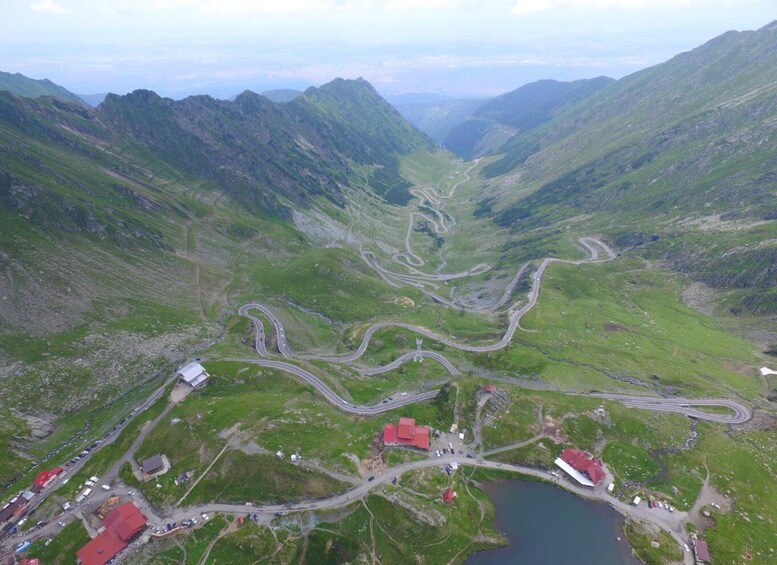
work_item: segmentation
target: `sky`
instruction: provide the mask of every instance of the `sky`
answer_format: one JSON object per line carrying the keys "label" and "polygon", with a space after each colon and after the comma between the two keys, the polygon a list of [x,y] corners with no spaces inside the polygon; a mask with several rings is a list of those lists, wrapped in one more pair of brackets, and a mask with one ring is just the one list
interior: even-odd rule
{"label": "sky", "polygon": [[777,0],[0,0],[0,70],[51,80],[79,94],[114,92],[121,94],[143,87],[174,98],[203,93],[227,99],[248,88],[258,92],[276,88],[303,88],[320,85],[336,77],[367,79],[383,94],[432,93],[463,97],[493,96],[543,78],[570,80],[604,75],[619,78],[693,48],[726,31],[757,29],[777,18]]}

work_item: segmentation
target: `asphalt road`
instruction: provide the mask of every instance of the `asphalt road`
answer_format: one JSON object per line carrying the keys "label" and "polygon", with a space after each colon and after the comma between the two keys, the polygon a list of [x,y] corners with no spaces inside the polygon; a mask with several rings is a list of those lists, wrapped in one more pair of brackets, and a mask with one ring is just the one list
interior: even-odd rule
{"label": "asphalt road", "polygon": [[[747,422],[752,416],[751,411],[743,405],[735,401],[727,399],[696,399],[649,397],[611,394],[590,394],[593,396],[621,402],[628,407],[656,411],[673,412],[697,419],[726,424],[741,424]],[[721,407],[730,409],[733,413],[712,413],[693,408],[693,406]]]}

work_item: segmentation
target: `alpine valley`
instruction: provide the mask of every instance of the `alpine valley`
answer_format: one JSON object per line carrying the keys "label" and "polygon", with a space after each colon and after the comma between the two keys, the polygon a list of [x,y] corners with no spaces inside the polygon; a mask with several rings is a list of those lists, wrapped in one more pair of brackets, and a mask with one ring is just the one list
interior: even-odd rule
{"label": "alpine valley", "polygon": [[203,95],[173,101],[146,90],[85,100],[53,82],[0,72],[0,498],[0,558],[19,551],[46,564],[84,561],[111,509],[129,501],[145,516],[144,526],[121,540],[120,560],[132,563],[462,563],[473,553],[507,545],[490,498],[496,479],[541,480],[618,511],[618,538],[644,564],[691,563],[707,548],[715,563],[775,563],[777,546],[777,435],[777,273],[777,21],[756,31],[730,32],[665,62],[617,80],[601,77],[569,82],[543,80],[483,101],[420,97],[388,104],[367,81],[339,79],[303,91],[243,92],[230,101]]}

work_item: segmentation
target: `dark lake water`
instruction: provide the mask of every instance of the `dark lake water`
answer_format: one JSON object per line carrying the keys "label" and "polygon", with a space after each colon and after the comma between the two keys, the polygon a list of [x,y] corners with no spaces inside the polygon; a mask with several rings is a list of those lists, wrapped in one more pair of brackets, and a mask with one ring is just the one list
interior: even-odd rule
{"label": "dark lake water", "polygon": [[494,550],[480,552],[467,559],[465,565],[559,565],[563,564],[586,565],[639,565],[639,561],[634,558],[622,532],[623,517],[606,504],[586,501],[560,488],[543,483],[518,480],[501,480],[484,483],[483,487],[496,507],[496,528],[509,539],[509,546]]}

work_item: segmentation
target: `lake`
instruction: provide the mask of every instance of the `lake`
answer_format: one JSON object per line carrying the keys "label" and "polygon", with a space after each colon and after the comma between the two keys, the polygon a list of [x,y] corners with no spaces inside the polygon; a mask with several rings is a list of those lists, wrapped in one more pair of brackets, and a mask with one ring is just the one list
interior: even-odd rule
{"label": "lake", "polygon": [[558,565],[568,563],[578,565],[639,565],[640,561],[633,557],[622,531],[623,517],[608,505],[584,500],[558,487],[544,483],[518,480],[500,480],[483,483],[483,489],[493,501],[496,511],[496,528],[510,540],[507,547],[476,553],[465,561],[465,565]]}

